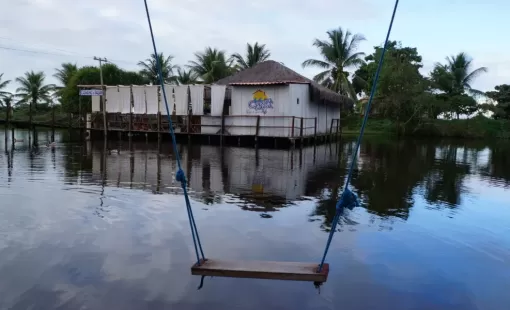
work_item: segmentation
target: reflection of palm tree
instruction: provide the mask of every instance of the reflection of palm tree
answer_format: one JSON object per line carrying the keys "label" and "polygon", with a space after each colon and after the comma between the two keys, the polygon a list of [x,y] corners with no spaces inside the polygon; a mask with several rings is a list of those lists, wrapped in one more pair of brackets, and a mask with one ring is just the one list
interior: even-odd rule
{"label": "reflection of palm tree", "polygon": [[470,173],[470,167],[465,164],[457,163],[457,154],[458,148],[454,145],[449,145],[441,150],[440,160],[434,169],[428,175],[426,183],[426,198],[429,202],[436,203],[446,202],[450,207],[454,207],[460,205],[460,193],[461,195],[463,181],[466,175]]}
{"label": "reflection of palm tree", "polygon": [[[340,191],[342,187],[337,184],[327,189],[329,191],[329,195],[327,197],[321,196],[318,202],[314,211],[310,216],[312,217],[319,216],[323,217],[323,222],[320,227],[326,231],[331,230],[332,222],[336,214],[336,206],[338,201],[340,197]],[[358,223],[354,221],[349,218],[349,210],[344,208],[340,210],[338,226],[340,226],[339,231],[343,225],[357,225]]]}
{"label": "reflection of palm tree", "polygon": [[481,168],[482,174],[487,176],[501,184],[500,182],[503,181],[506,186],[510,186],[510,157],[507,155],[510,154],[510,145],[502,143],[500,143],[491,147],[490,153],[487,165]]}

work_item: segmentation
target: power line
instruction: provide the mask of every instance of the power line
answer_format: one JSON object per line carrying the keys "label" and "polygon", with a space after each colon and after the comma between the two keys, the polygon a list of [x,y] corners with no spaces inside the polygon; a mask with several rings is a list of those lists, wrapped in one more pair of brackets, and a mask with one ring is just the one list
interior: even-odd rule
{"label": "power line", "polygon": [[[90,56],[79,55],[79,53],[62,50],[61,51],[68,53],[74,53],[77,55],[72,55],[41,50],[32,50],[24,48],[20,48],[8,46],[0,45],[0,49],[8,50],[13,51],[23,52],[36,54],[40,54],[56,56],[75,57],[94,60],[94,57]],[[131,65],[135,63],[129,61],[112,59],[110,58],[111,62],[116,62],[128,64],[129,64]]]}
{"label": "power line", "polygon": [[[33,43],[30,43],[22,41],[7,37],[1,37],[0,35],[0,39],[8,40],[11,41],[19,43],[26,45],[34,45]],[[47,47],[48,49],[52,49],[60,52],[76,54],[79,55],[79,53],[65,50],[58,48],[51,47]],[[35,45],[41,45],[41,44],[36,43]],[[33,48],[35,47],[30,47]]]}

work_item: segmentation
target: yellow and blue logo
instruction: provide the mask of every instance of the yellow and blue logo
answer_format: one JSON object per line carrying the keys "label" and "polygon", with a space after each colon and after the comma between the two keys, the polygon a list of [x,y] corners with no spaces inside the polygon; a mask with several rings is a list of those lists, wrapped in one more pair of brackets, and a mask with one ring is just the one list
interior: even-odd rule
{"label": "yellow and blue logo", "polygon": [[259,89],[253,93],[253,98],[248,104],[248,109],[251,110],[256,113],[259,112],[263,112],[261,113],[266,114],[268,109],[273,109],[273,100],[267,96],[267,95],[264,91]]}

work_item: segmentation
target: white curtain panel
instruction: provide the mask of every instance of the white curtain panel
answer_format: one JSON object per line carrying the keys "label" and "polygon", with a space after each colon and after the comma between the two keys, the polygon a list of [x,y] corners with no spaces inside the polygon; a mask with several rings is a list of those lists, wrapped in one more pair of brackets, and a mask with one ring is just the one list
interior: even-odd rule
{"label": "white curtain panel", "polygon": [[159,106],[160,106],[158,99],[158,86],[145,86],[145,94],[147,109],[147,114],[157,114],[159,110]]}
{"label": "white curtain panel", "polygon": [[190,90],[190,94],[192,106],[192,109],[193,115],[203,115],[204,103],[204,85],[191,85],[189,86]]}
{"label": "white curtain panel", "polygon": [[224,85],[212,85],[211,88],[211,115],[214,116],[221,116],[223,111],[223,107],[225,96],[226,86]]}
{"label": "white curtain panel", "polygon": [[133,86],[132,90],[133,94],[134,106],[133,113],[138,114],[145,114],[147,113],[146,102],[145,87],[143,86]]}
{"label": "white curtain panel", "polygon": [[121,112],[119,103],[120,101],[120,97],[117,86],[107,86],[106,89],[106,111],[109,113],[117,113]]}
{"label": "white curtain panel", "polygon": [[92,112],[99,112],[100,110],[100,106],[101,96],[92,96],[92,106],[91,108]]}
{"label": "white curtain panel", "polygon": [[131,91],[130,87],[119,87],[119,92],[120,112],[124,114],[128,114],[131,113]]}
{"label": "white curtain panel", "polygon": [[[171,115],[172,114],[174,106],[175,101],[174,98],[174,90],[175,86],[169,85],[165,85],[165,91],[168,104],[168,108]],[[166,114],[166,110],[164,98],[163,93],[161,93],[161,100],[160,111],[162,114]]]}
{"label": "white curtain panel", "polygon": [[181,85],[179,86],[175,86],[174,89],[175,93],[175,97],[176,115],[187,115],[188,113],[188,85]]}

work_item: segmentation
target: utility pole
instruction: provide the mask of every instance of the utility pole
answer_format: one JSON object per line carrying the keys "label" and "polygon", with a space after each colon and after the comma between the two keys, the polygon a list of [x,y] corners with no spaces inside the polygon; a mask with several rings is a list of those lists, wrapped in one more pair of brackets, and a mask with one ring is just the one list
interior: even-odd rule
{"label": "utility pole", "polygon": [[103,82],[102,66],[102,62],[103,62],[107,63],[108,61],[106,58],[94,57],[94,61],[95,60],[99,61],[100,79],[101,88],[103,93],[102,98],[103,121],[104,131],[104,137],[106,140],[107,136],[107,125],[106,108],[105,99],[106,91]]}

